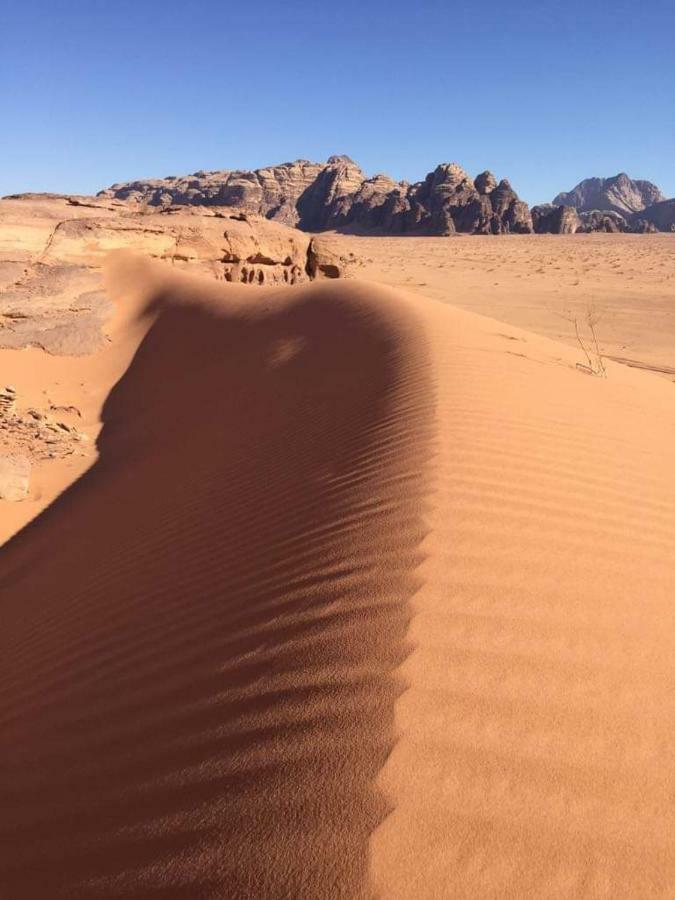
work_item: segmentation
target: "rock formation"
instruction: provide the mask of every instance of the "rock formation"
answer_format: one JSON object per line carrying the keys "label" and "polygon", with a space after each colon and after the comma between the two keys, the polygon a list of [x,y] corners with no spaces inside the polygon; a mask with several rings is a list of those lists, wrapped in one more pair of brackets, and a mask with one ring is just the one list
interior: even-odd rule
{"label": "rock formation", "polygon": [[491,172],[482,172],[473,179],[456,163],[443,163],[418,183],[398,182],[383,174],[368,178],[358,165],[347,156],[332,156],[323,164],[302,160],[251,171],[198,172],[192,175],[117,184],[99,193],[99,200],[124,200],[141,210],[157,207],[168,210],[181,206],[236,207],[251,215],[255,215],[314,233],[332,229],[363,233],[450,235],[457,233],[483,234],[645,231],[652,227],[667,231],[675,221],[675,214],[663,204],[663,194],[649,181],[633,180],[623,173],[611,178],[587,178],[569,192],[559,194],[552,203],[529,209],[505,179],[499,182]]}
{"label": "rock formation", "polygon": [[6,386],[4,389],[0,390],[0,422],[5,421],[14,414],[16,401],[15,390],[13,386]]}
{"label": "rock formation", "polygon": [[583,180],[569,192],[560,193],[553,199],[553,205],[567,205],[575,207],[578,212],[603,211],[613,211],[625,216],[629,216],[665,199],[658,187],[649,181],[633,180],[623,172],[611,178],[591,178]]}
{"label": "rock formation", "polygon": [[17,407],[16,391],[11,385],[0,390],[0,500],[17,501],[25,499],[28,494],[32,464],[38,460],[61,458],[71,455],[80,449],[87,436],[72,424],[62,420],[68,416],[60,415],[58,420],[49,415],[54,406],[47,410],[40,410],[33,407],[25,409]]}
{"label": "rock formation", "polygon": [[575,234],[579,229],[581,221],[575,207],[564,205],[554,206],[550,203],[533,207],[531,211],[535,233],[544,234],[548,233],[555,234]]}
{"label": "rock formation", "polygon": [[334,229],[379,233],[451,235],[457,232],[484,234],[529,233],[533,230],[529,210],[505,180],[498,182],[490,172],[481,173],[474,182],[462,168],[454,163],[441,164],[419,183],[396,182],[384,174],[370,178],[347,156],[333,156],[323,165],[301,160],[251,172],[198,172],[191,176],[117,184],[99,194],[100,199],[129,200],[141,207],[171,208],[176,205],[236,206],[249,212],[312,232]]}
{"label": "rock formation", "polygon": [[644,209],[631,218],[631,224],[634,230],[656,230],[664,232],[675,232],[675,199],[669,200],[664,200]]}
{"label": "rock formation", "polygon": [[618,233],[632,231],[625,217],[616,212],[610,211],[594,210],[578,214],[580,222],[577,230],[581,233],[601,232],[610,233]]}
{"label": "rock formation", "polygon": [[100,192],[99,197],[129,200],[153,206],[194,205],[236,207],[249,213],[266,217],[294,227],[300,217],[296,207],[298,200],[314,183],[321,172],[339,158],[334,156],[326,166],[302,160],[252,171],[228,170],[208,172],[201,171],[185,176],[169,176],[163,179],[152,179],[112,185],[108,190]]}
{"label": "rock formation", "polygon": [[142,207],[136,203],[36,195],[0,200],[0,348],[40,347],[53,354],[78,355],[93,352],[105,342],[104,325],[112,309],[100,283],[100,266],[109,250],[126,248],[166,260],[169,264],[200,270],[214,278],[248,284],[293,284],[315,277],[335,277],[342,274],[347,261],[334,258],[320,243],[313,246],[310,258],[310,236],[273,221],[230,208],[194,206]]}

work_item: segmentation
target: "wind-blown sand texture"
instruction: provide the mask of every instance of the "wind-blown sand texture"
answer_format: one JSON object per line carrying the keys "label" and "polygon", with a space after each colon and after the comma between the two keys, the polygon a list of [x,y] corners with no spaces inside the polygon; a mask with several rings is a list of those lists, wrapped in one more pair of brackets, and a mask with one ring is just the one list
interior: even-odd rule
{"label": "wind-blown sand texture", "polygon": [[673,633],[675,499],[673,386],[652,374],[609,363],[606,381],[579,372],[575,349],[475,314],[368,284],[336,283],[273,290],[211,285],[136,264],[120,263],[110,280],[112,296],[133,309],[149,303],[139,350],[105,402],[97,463],[0,553],[2,758],[0,893],[11,898],[471,898],[663,898],[673,895]]}

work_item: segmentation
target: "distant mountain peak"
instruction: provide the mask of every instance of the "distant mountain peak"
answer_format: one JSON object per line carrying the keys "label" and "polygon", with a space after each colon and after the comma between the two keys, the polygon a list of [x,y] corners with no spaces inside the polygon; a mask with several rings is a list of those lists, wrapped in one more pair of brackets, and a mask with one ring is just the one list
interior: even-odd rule
{"label": "distant mountain peak", "polygon": [[665,199],[659,188],[649,181],[632,179],[623,171],[609,178],[594,177],[583,180],[570,191],[558,194],[553,201],[553,205],[558,206],[563,205],[575,207],[578,212],[589,212],[595,210],[618,212],[623,215],[631,215]]}

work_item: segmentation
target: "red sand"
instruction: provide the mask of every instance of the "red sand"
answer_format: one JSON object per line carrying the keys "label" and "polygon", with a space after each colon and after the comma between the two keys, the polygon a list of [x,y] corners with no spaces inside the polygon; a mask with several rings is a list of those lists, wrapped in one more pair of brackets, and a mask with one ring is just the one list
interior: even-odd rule
{"label": "red sand", "polygon": [[611,363],[607,381],[577,371],[575,350],[479,316],[363,284],[331,284],[261,292],[168,276],[164,270],[119,264],[111,289],[125,303],[135,294],[150,301],[157,317],[104,407],[98,462],[1,551],[2,894],[10,898],[441,898],[666,898],[672,889],[672,703],[675,479],[672,461],[675,416],[670,383]]}

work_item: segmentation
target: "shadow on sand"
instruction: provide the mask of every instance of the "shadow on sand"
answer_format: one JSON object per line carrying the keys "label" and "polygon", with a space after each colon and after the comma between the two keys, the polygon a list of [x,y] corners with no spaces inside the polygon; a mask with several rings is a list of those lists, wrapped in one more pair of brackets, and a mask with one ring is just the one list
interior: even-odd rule
{"label": "shadow on sand", "polygon": [[335,898],[367,895],[368,837],[388,811],[373,783],[394,742],[392,707],[403,686],[392,673],[405,657],[410,598],[417,588],[433,426],[433,391],[423,338],[410,314],[367,290],[333,284],[256,295],[256,304],[228,306],[228,291],[193,287],[205,298],[183,302],[181,281],[153,298],[159,313],[130,366],[107,400],[96,465],[0,552],[1,656],[0,895],[15,900],[56,898]]}

